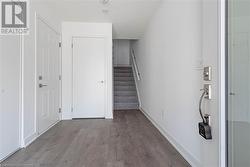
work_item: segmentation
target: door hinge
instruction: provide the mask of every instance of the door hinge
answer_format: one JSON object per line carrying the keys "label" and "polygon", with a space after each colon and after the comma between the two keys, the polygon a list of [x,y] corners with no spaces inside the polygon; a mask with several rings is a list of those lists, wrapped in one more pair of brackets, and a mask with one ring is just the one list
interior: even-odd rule
{"label": "door hinge", "polygon": [[59,109],[59,113],[62,113],[62,109],[60,107]]}
{"label": "door hinge", "polygon": [[59,43],[59,47],[62,47],[62,43],[60,41]]}
{"label": "door hinge", "polygon": [[62,80],[62,76],[60,74],[59,76],[59,80],[61,81]]}

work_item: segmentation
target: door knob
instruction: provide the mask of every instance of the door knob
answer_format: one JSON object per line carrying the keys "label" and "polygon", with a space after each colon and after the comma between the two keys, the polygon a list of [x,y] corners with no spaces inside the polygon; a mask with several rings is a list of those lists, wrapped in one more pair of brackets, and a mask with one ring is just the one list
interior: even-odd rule
{"label": "door knob", "polygon": [[39,88],[45,87],[49,85],[42,84],[39,84]]}

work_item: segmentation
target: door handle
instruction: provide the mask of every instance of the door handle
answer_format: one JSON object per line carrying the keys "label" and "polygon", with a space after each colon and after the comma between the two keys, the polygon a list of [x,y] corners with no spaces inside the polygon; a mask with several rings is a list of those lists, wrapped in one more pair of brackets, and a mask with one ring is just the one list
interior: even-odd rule
{"label": "door handle", "polygon": [[39,88],[45,87],[49,85],[42,84],[39,84]]}

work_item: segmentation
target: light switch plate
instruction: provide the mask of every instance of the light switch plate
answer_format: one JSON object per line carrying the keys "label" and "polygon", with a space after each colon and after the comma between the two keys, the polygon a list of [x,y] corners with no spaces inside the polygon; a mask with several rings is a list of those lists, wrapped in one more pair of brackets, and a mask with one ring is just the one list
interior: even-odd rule
{"label": "light switch plate", "polygon": [[204,90],[206,90],[205,98],[211,100],[212,98],[212,88],[211,84],[205,84],[204,86]]}
{"label": "light switch plate", "polygon": [[212,67],[208,66],[210,67],[205,67],[204,70],[204,75],[203,73],[204,77],[204,81],[211,81],[212,79]]}

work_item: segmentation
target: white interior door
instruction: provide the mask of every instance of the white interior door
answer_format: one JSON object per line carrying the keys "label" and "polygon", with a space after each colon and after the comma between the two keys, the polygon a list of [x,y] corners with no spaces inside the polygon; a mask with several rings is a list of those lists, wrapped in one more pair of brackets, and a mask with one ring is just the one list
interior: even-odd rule
{"label": "white interior door", "polygon": [[52,29],[45,23],[39,19],[37,21],[37,75],[38,79],[37,88],[37,105],[38,133],[41,134],[49,128],[59,120],[60,96],[60,50],[59,46],[60,36]]}
{"label": "white interior door", "polygon": [[73,38],[73,118],[104,118],[105,116],[105,72],[105,38]]}
{"label": "white interior door", "polygon": [[20,148],[20,114],[19,110],[20,98],[20,59],[21,61],[20,54],[20,36],[0,36],[0,160],[11,154]]}

